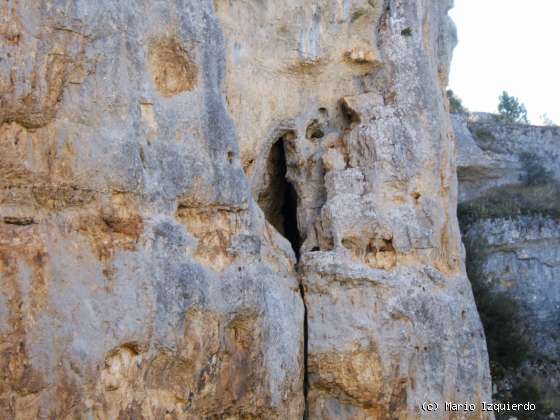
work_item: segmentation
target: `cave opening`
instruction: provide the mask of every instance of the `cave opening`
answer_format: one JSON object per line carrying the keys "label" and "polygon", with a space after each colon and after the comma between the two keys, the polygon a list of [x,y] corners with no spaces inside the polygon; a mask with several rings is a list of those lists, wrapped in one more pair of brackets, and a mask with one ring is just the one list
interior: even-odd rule
{"label": "cave opening", "polygon": [[276,229],[281,234],[290,242],[298,261],[300,254],[301,238],[298,227],[297,216],[298,195],[293,185],[287,178],[286,141],[290,134],[286,134],[278,139],[272,146],[267,160],[265,178],[265,189],[259,194],[258,203],[264,213],[266,218]]}
{"label": "cave opening", "polygon": [[282,210],[284,221],[284,228],[285,236],[290,242],[298,260],[299,260],[299,255],[301,243],[301,240],[298,228],[297,219],[297,194],[292,184],[286,180],[287,184],[283,200],[283,206]]}
{"label": "cave opening", "polygon": [[[297,220],[298,195],[294,185],[287,179],[287,154],[290,146],[288,142],[295,137],[294,132],[288,132],[282,136],[272,145],[267,159],[264,177],[264,187],[258,195],[258,203],[263,211],[268,222],[275,227],[278,232],[288,239],[291,244],[298,262],[300,257],[301,238]],[[303,328],[303,349],[304,379],[303,383],[304,405],[304,419],[308,417],[308,407],[307,403],[309,383],[308,376],[308,320],[304,286],[300,276],[299,290],[304,309]],[[296,272],[299,270],[296,264]]]}

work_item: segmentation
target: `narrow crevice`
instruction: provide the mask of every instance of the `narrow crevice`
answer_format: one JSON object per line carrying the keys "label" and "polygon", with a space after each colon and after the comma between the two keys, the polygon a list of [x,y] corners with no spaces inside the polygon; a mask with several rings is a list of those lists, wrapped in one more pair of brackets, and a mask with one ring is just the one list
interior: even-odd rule
{"label": "narrow crevice", "polygon": [[300,262],[300,250],[302,243],[302,238],[298,226],[297,216],[298,204],[298,195],[294,185],[287,179],[287,168],[286,149],[287,134],[277,140],[271,147],[266,164],[265,185],[258,197],[258,203],[263,211],[268,222],[282,235],[289,241],[296,256],[296,270],[299,281],[299,290],[304,309],[303,326],[303,366],[304,420],[308,418],[308,406],[307,401],[309,385],[308,378],[308,325],[307,310],[305,298],[305,288],[303,284]]}
{"label": "narrow crevice", "polygon": [[304,370],[303,383],[304,405],[304,409],[303,420],[307,420],[309,418],[308,405],[309,378],[308,375],[308,318],[307,307],[305,297],[305,288],[303,284],[301,272],[298,266],[299,282],[299,288],[302,301],[304,309],[303,330],[304,337],[303,338],[303,358]]}

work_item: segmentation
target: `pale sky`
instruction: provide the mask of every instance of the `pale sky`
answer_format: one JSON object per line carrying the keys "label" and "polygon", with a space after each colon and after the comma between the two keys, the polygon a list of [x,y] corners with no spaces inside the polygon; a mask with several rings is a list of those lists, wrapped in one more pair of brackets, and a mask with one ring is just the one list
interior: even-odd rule
{"label": "pale sky", "polygon": [[526,106],[530,121],[535,124],[541,124],[540,116],[546,112],[551,120],[560,125],[560,0],[455,0],[455,6],[450,13],[457,27],[459,42],[454,52],[449,87],[463,100],[463,104],[471,111],[497,112],[498,97],[503,90],[516,97]]}

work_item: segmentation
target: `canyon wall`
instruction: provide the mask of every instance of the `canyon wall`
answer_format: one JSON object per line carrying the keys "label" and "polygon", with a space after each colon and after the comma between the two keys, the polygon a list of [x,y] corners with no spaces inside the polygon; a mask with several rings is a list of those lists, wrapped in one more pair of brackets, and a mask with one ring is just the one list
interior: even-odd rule
{"label": "canyon wall", "polygon": [[[453,134],[444,93],[455,35],[447,14],[451,1],[356,0],[288,1],[248,0],[29,1],[9,0],[0,6],[0,412],[2,418],[355,418],[448,418],[449,412],[422,413],[423,401],[490,401],[490,381],[485,340],[467,277],[456,214],[457,188]],[[488,413],[474,412],[469,418],[491,418]]]}
{"label": "canyon wall", "polygon": [[491,114],[475,114],[468,116],[453,116],[458,145],[458,166],[460,199],[459,212],[467,254],[467,267],[487,336],[496,401],[534,401],[538,411],[522,418],[543,419],[560,411],[560,237],[560,128],[510,124]]}

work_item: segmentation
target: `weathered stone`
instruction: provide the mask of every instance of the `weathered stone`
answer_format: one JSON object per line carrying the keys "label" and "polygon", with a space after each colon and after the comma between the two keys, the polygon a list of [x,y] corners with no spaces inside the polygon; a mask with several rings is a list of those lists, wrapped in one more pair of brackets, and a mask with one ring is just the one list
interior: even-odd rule
{"label": "weathered stone", "polygon": [[0,418],[303,418],[428,418],[420,409],[422,401],[488,400],[489,380],[484,339],[465,273],[455,211],[456,183],[451,126],[445,107],[444,92],[455,31],[447,15],[450,1],[293,0],[282,2],[245,0],[48,2],[12,1],[0,7]]}

